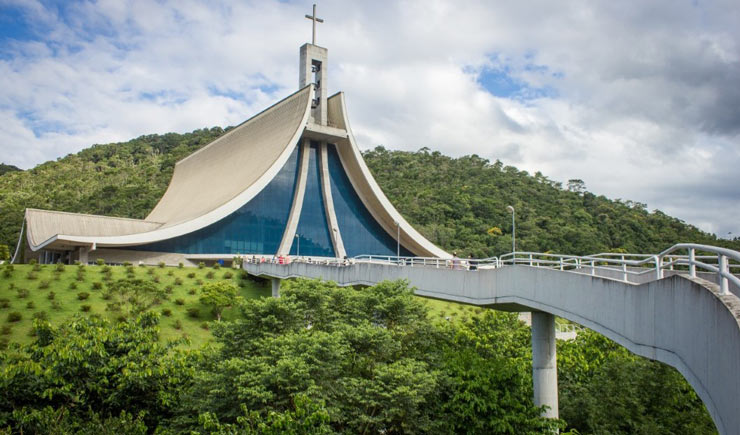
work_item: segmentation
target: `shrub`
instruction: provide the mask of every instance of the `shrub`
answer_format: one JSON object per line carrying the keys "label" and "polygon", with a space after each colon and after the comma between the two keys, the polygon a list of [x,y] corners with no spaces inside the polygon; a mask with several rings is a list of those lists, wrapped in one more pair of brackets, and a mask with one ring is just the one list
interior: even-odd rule
{"label": "shrub", "polygon": [[100,290],[103,288],[103,284],[100,282],[93,282],[92,285],[92,289],[95,290]]}
{"label": "shrub", "polygon": [[160,268],[164,268],[166,266],[165,262],[161,261],[158,263],[158,267]]}
{"label": "shrub", "polygon": [[184,299],[180,298],[176,298],[178,299],[175,299],[175,304],[180,305],[184,305],[185,302]]}
{"label": "shrub", "polygon": [[191,279],[194,278],[195,278],[196,274],[193,272],[191,272],[187,274],[187,277]]}
{"label": "shrub", "polygon": [[179,277],[177,277],[176,279],[175,277],[174,284],[177,285],[181,285],[183,284],[183,280]]}
{"label": "shrub", "polygon": [[148,267],[147,272],[149,275],[153,275],[155,274],[155,270],[153,268],[149,268]]}
{"label": "shrub", "polygon": [[173,287],[171,285],[167,285],[164,290],[166,294],[172,294],[173,292]]}
{"label": "shrub", "polygon": [[61,279],[61,273],[55,272],[53,276],[53,279],[57,281]]}
{"label": "shrub", "polygon": [[47,296],[48,299],[50,300],[54,300],[55,298],[55,293],[54,291],[50,291]]}
{"label": "shrub", "polygon": [[162,309],[162,315],[167,316],[165,317],[170,317],[172,313],[171,309],[167,308],[163,308],[165,309]]}
{"label": "shrub", "polygon": [[69,285],[69,289],[72,290],[78,289],[77,288],[77,284],[75,282],[71,282]]}
{"label": "shrub", "polygon": [[205,267],[205,263],[203,262],[199,262],[198,267],[200,269],[206,268]]}
{"label": "shrub", "polygon": [[176,330],[180,330],[182,328],[182,324],[180,320],[179,319],[175,321],[174,325],[173,325]]}
{"label": "shrub", "polygon": [[186,310],[188,316],[192,318],[198,318],[200,314],[199,309],[194,307],[191,307]]}
{"label": "shrub", "polygon": [[80,308],[82,312],[89,312],[91,309],[91,305],[86,304],[82,304]]}
{"label": "shrub", "polygon": [[35,328],[32,327],[29,331],[28,334],[28,336],[33,337],[37,336],[37,332]]}
{"label": "shrub", "polygon": [[0,331],[0,334],[5,335],[10,335],[12,332],[12,327],[9,325],[3,325]]}
{"label": "shrub", "polygon": [[96,264],[99,266],[104,266],[105,264],[105,263],[104,259],[100,258],[99,258],[97,259],[96,260]]}
{"label": "shrub", "polygon": [[21,288],[19,288],[15,291],[17,292],[17,296],[19,299],[23,299],[28,297],[29,296],[29,292],[27,289]]}
{"label": "shrub", "polygon": [[213,271],[209,271],[206,275],[206,278],[211,279],[213,279],[215,275]]}
{"label": "shrub", "polygon": [[65,264],[60,262],[58,262],[55,267],[55,270],[58,272],[63,272],[65,269]]}
{"label": "shrub", "polygon": [[159,283],[160,281],[160,277],[155,275],[155,276],[152,277],[152,281],[156,283]]}
{"label": "shrub", "polygon": [[35,309],[35,305],[34,301],[28,301],[26,305],[26,308],[29,309]]}
{"label": "shrub", "polygon": [[109,273],[105,273],[102,278],[102,280],[107,282],[112,280],[112,275],[109,271]]}
{"label": "shrub", "polygon": [[194,295],[198,292],[197,291],[195,288],[191,288],[188,292],[188,294],[193,295]]}
{"label": "shrub", "polygon": [[169,276],[174,276],[174,272],[173,270],[169,270],[167,274]]}
{"label": "shrub", "polygon": [[104,265],[101,269],[101,273],[112,273],[112,270],[110,266],[108,265]]}
{"label": "shrub", "polygon": [[4,350],[8,349],[9,345],[9,341],[8,338],[4,337],[3,337],[1,338],[0,339],[0,350]]}
{"label": "shrub", "polygon": [[112,296],[112,292],[108,291],[107,291],[102,294],[102,299],[105,300],[111,300],[113,295]]}
{"label": "shrub", "polygon": [[2,298],[1,300],[0,298],[0,308],[9,308],[10,306],[10,300],[6,298]]}
{"label": "shrub", "polygon": [[127,321],[127,317],[124,315],[120,315],[116,317],[116,320],[120,323],[122,323]]}
{"label": "shrub", "polygon": [[8,287],[9,290],[13,290],[17,287],[15,287],[15,283],[11,282]]}
{"label": "shrub", "polygon": [[39,289],[48,289],[50,285],[50,282],[47,280],[41,280],[39,284]]}
{"label": "shrub", "polygon": [[91,293],[85,292],[78,292],[77,295],[78,300],[86,300],[89,298],[90,294]]}
{"label": "shrub", "polygon": [[228,271],[224,273],[223,278],[226,279],[231,279],[233,277],[233,273],[229,271]]}
{"label": "shrub", "polygon": [[28,264],[34,266],[38,263],[36,259],[31,259]]}
{"label": "shrub", "polygon": [[217,270],[220,269],[221,266],[219,262],[215,262],[213,266],[213,269]]}
{"label": "shrub", "polygon": [[10,267],[5,267],[3,271],[3,277],[6,278],[10,278],[12,275],[13,269]]}
{"label": "shrub", "polygon": [[124,261],[126,262],[123,262],[123,266],[127,268],[128,268],[132,267],[132,263],[128,261]]}
{"label": "shrub", "polygon": [[82,266],[81,262],[78,260],[76,260],[72,263],[77,266]]}
{"label": "shrub", "polygon": [[80,282],[84,281],[85,279],[85,275],[83,270],[78,270],[76,277],[76,280]]}
{"label": "shrub", "polygon": [[51,305],[52,309],[57,310],[61,310],[61,304],[57,301],[52,301]]}
{"label": "shrub", "polygon": [[41,271],[42,268],[40,264],[37,263],[33,265],[32,270],[32,271],[37,272]]}
{"label": "shrub", "polygon": [[22,320],[22,315],[20,312],[14,311],[15,312],[10,312],[7,317],[7,322],[11,323],[16,322]]}
{"label": "shrub", "polygon": [[208,322],[204,322],[201,324],[201,328],[205,330],[209,330],[209,327]]}
{"label": "shrub", "polygon": [[27,279],[30,280],[34,280],[38,278],[38,275],[36,271],[29,271],[26,276]]}
{"label": "shrub", "polygon": [[178,263],[178,268],[180,269],[184,268],[184,264],[181,262]]}
{"label": "shrub", "polygon": [[32,317],[33,319],[44,320],[48,320],[48,314],[44,311],[41,311],[34,313]]}
{"label": "shrub", "polygon": [[239,275],[240,279],[244,280],[248,279],[249,275],[248,274],[245,270],[242,270]]}
{"label": "shrub", "polygon": [[205,282],[201,279],[197,279],[196,282],[197,285],[203,285],[204,283]]}

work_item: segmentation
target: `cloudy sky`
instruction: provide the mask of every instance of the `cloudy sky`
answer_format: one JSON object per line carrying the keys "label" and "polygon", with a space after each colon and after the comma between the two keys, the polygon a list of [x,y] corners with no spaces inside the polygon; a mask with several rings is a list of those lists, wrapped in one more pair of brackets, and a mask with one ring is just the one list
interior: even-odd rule
{"label": "cloudy sky", "polygon": [[[581,178],[592,193],[642,202],[723,237],[740,235],[740,4],[736,0],[532,1],[329,1],[319,2],[318,44],[329,48],[329,92],[345,90],[353,130],[361,147],[416,150],[424,146],[454,156],[473,153],[566,183],[568,179]],[[0,0],[0,161],[26,169],[97,143],[125,141],[143,134],[190,131],[203,127],[235,125],[297,89],[298,47],[311,38],[310,2],[151,0],[52,1]]]}

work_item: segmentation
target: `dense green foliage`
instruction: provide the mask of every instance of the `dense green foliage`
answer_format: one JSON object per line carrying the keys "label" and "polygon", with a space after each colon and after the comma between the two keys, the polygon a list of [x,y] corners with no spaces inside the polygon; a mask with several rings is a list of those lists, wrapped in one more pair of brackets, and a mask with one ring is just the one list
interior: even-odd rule
{"label": "dense green foliage", "polygon": [[584,434],[633,434],[656,435],[683,434],[716,434],[713,422],[698,396],[679,373],[667,365],[632,355],[619,345],[592,331],[583,330],[574,341],[558,341],[558,375],[560,399],[560,415],[569,425]]}
{"label": "dense green foliage", "polygon": [[[78,316],[53,328],[44,318],[35,321],[33,341],[24,346],[12,345],[0,355],[0,428],[33,433],[143,433],[147,431],[214,433],[470,433],[535,434],[564,423],[542,419],[532,403],[530,330],[513,315],[486,310],[454,322],[437,319],[403,282],[386,282],[364,289],[342,288],[321,281],[300,280],[284,282],[281,298],[236,299],[237,312],[225,321],[210,323],[216,345],[195,350],[162,341],[160,328],[168,328],[158,309],[133,304],[138,315],[111,321],[98,314]],[[562,419],[580,433],[711,434],[715,431],[706,410],[688,384],[671,368],[630,355],[624,349],[595,333],[582,332],[576,341],[559,343],[559,369]],[[151,294],[151,285],[141,280],[113,281],[111,287],[129,289],[134,295]]]}
{"label": "dense green foliage", "polygon": [[4,175],[5,173],[17,171],[22,171],[17,167],[12,165],[8,165],[3,163],[0,163],[0,176]]}
{"label": "dense green foliage", "polygon": [[186,351],[158,342],[159,315],[149,310],[127,321],[111,323],[98,317],[79,317],[57,328],[37,320],[35,341],[22,349],[14,347],[1,354],[0,365],[0,426],[30,432],[44,432],[51,416],[60,416],[69,427],[81,427],[89,420],[119,419],[121,424],[180,432],[195,431],[226,433],[233,430],[265,434],[292,428],[299,433],[476,433],[538,434],[561,423],[541,418],[531,399],[531,376],[528,361],[528,330],[513,315],[488,313],[466,323],[433,322],[423,302],[402,282],[387,282],[365,289],[341,288],[324,282],[299,280],[285,285],[282,297],[240,301],[241,316],[236,320],[213,323],[217,346],[197,351]]}
{"label": "dense green foliage", "polygon": [[388,150],[379,147],[363,155],[382,189],[403,215],[423,233],[438,245],[466,256],[480,257],[498,255],[511,251],[511,215],[506,208],[509,204],[516,209],[517,248],[524,251],[553,252],[583,255],[600,252],[656,253],[678,242],[695,242],[719,245],[740,249],[740,241],[719,240],[715,237],[659,211],[647,212],[645,204],[628,201],[615,201],[586,192],[581,180],[571,180],[567,189],[538,172],[534,176],[498,161],[492,163],[475,155],[455,159],[424,149],[414,153]]}
{"label": "dense green foliage", "polygon": [[[367,163],[385,193],[398,210],[427,237],[443,248],[478,257],[497,255],[510,251],[511,218],[505,207],[512,204],[517,210],[517,240],[520,249],[581,254],[618,250],[630,252],[657,252],[679,241],[716,244],[740,250],[740,240],[730,241],[722,240],[658,211],[648,212],[644,204],[627,201],[615,201],[587,192],[581,180],[572,180],[565,188],[538,172],[534,176],[497,161],[492,163],[475,155],[454,159],[425,148],[417,152],[389,151],[379,147],[364,154]],[[198,130],[191,133],[142,136],[129,142],[96,146],[51,162],[47,162],[27,171],[8,172],[0,178],[0,243],[15,247],[25,207],[138,218],[144,218],[163,194],[170,180],[175,162],[220,136],[226,130],[213,128]]]}

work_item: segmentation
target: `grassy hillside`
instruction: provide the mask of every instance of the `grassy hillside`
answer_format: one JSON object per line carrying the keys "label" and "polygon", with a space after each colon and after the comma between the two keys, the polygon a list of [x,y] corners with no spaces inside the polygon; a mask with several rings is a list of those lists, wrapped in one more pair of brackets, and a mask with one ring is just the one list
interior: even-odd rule
{"label": "grassy hillside", "polygon": [[[715,244],[740,250],[740,240],[719,240],[714,236],[659,211],[647,212],[647,205],[627,200],[613,200],[590,193],[580,180],[571,180],[566,187],[538,172],[532,175],[498,161],[491,162],[474,155],[455,159],[424,148],[416,152],[391,151],[379,147],[364,154],[367,163],[384,192],[401,213],[428,238],[445,249],[479,257],[498,255],[509,251],[511,244],[511,218],[505,207],[512,204],[517,210],[517,240],[519,249],[577,254],[586,254],[606,251],[657,252],[678,242],[693,242]],[[170,180],[175,162],[222,135],[227,130],[212,128],[187,133],[143,136],[124,143],[96,145],[79,153],[42,164],[30,170],[9,172],[0,177],[0,245],[15,246],[22,221],[23,211],[27,207],[137,218],[145,217],[163,194]]]}
{"label": "grassy hillside", "polygon": [[[116,322],[125,313],[108,309],[108,304],[114,301],[105,297],[110,284],[120,279],[139,279],[154,282],[165,296],[150,309],[162,314],[160,338],[167,340],[187,336],[196,347],[211,339],[207,324],[215,319],[210,309],[199,302],[200,290],[205,283],[221,280],[227,280],[239,286],[239,295],[247,299],[271,295],[269,285],[242,278],[238,270],[231,269],[156,267],[93,266],[15,265],[10,273],[0,273],[0,307],[1,341],[28,344],[34,339],[30,334],[34,319],[42,317],[57,325],[79,313],[90,316],[97,315]],[[223,320],[231,320],[235,314],[228,308],[224,311]],[[197,317],[191,314],[187,310],[197,310]],[[15,313],[20,314],[20,319],[15,321]]]}

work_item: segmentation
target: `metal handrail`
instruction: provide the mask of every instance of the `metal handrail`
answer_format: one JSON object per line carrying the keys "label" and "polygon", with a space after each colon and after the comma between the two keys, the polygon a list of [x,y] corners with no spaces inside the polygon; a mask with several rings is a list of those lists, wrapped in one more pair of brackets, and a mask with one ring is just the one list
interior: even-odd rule
{"label": "metal handrail", "polygon": [[[400,266],[446,268],[471,270],[499,268],[508,265],[522,265],[547,268],[570,272],[584,270],[595,276],[598,270],[621,271],[622,281],[629,282],[629,277],[653,273],[655,279],[663,279],[665,270],[674,271],[676,266],[688,268],[689,276],[695,279],[698,269],[717,274],[721,294],[725,295],[730,294],[729,282],[740,288],[740,279],[731,273],[731,268],[740,268],[740,252],[724,248],[701,244],[681,243],[673,246],[657,254],[604,253],[583,256],[534,252],[518,252],[505,254],[501,256],[477,259],[397,256],[361,255],[346,259],[324,258],[313,260],[312,263],[336,266],[346,266],[358,263],[373,263]],[[307,261],[300,257],[291,262]],[[688,254],[674,254],[678,251],[686,251]],[[702,255],[695,254],[702,251]]]}

